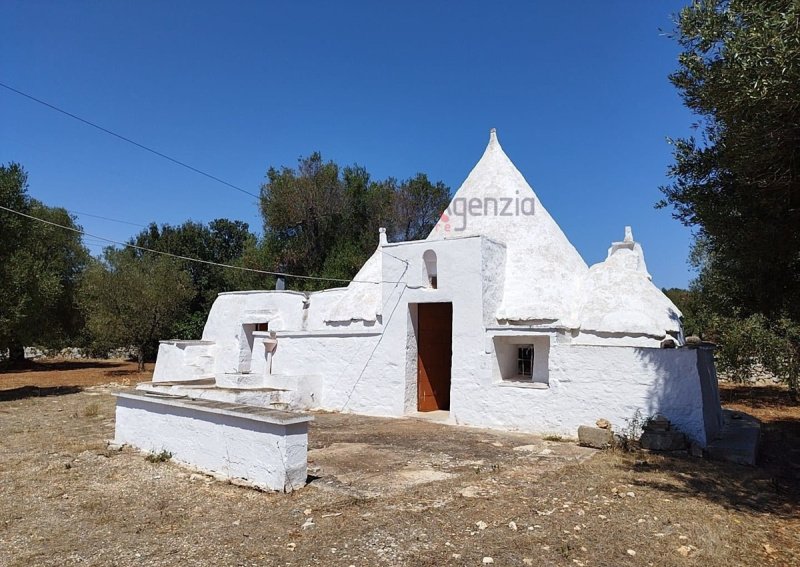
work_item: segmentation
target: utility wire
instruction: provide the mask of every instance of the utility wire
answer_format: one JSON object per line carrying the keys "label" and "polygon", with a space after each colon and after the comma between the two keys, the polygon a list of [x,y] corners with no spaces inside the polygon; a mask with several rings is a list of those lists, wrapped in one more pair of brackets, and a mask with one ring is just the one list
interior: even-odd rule
{"label": "utility wire", "polygon": [[120,223],[142,228],[149,228],[149,226],[122,220],[88,213],[65,209],[68,212],[75,215],[91,217],[108,221]]}
{"label": "utility wire", "polygon": [[331,281],[347,283],[366,283],[370,284],[389,283],[400,283],[402,282],[384,281],[350,280],[339,278],[320,277],[262,270],[220,263],[179,255],[122,242],[99,236],[75,228],[60,224],[25,213],[0,205],[0,209],[33,220],[56,227],[125,247],[131,248],[183,260],[237,270],[282,277],[289,277],[309,280],[322,281]]}
{"label": "utility wire", "polygon": [[126,142],[131,144],[180,166],[218,182],[240,192],[251,196],[260,199],[259,195],[257,195],[238,186],[163,153],[108,129],[47,102],[17,89],[0,81],[0,86],[6,89],[83,123]]}

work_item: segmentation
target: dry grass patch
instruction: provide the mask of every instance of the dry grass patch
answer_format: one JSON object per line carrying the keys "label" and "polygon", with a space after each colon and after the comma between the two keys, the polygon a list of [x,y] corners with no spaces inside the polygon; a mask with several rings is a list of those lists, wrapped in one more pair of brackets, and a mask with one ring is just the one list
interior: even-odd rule
{"label": "dry grass patch", "polygon": [[767,435],[765,467],[752,468],[714,463],[685,456],[659,456],[641,453],[595,452],[571,444],[518,434],[451,427],[414,420],[397,420],[319,413],[309,434],[312,484],[291,495],[263,493],[212,480],[168,462],[153,466],[134,450],[108,451],[104,441],[114,436],[112,420],[80,418],[86,404],[97,403],[99,416],[113,414],[113,397],[96,392],[20,398],[0,402],[0,544],[2,565],[403,565],[481,565],[484,557],[492,557],[493,565],[620,566],[630,565],[726,567],[730,565],[798,565],[800,560],[797,478],[790,479],[792,460],[784,457],[799,448],[783,425],[794,420],[795,409],[762,400],[776,419]]}

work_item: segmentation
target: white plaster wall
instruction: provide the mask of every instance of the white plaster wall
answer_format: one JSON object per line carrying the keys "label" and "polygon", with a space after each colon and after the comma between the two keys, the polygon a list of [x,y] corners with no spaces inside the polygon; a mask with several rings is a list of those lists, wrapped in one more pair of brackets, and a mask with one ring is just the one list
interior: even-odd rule
{"label": "white plaster wall", "polygon": [[[355,360],[360,360],[339,375],[333,374],[325,377],[324,407],[331,410],[380,415],[400,415],[416,410],[416,352],[407,348],[414,339],[409,303],[453,302],[453,355],[451,400],[464,380],[474,380],[481,370],[473,364],[473,353],[483,353],[483,310],[484,264],[487,260],[482,253],[482,239],[477,236],[437,241],[423,241],[384,246],[385,250],[394,257],[384,257],[384,282],[403,281],[407,284],[383,283],[383,333]],[[423,256],[426,250],[433,250],[437,257],[437,289],[427,288]]]}
{"label": "white plaster wall", "polygon": [[489,327],[497,325],[496,315],[502,301],[505,279],[506,245],[496,242],[484,237],[481,244],[482,296],[483,320],[484,326]]}
{"label": "white plaster wall", "polygon": [[220,294],[212,307],[203,332],[203,339],[216,342],[214,373],[235,373],[239,371],[239,357],[244,340],[242,323],[269,322],[270,330],[278,331],[284,329],[301,329],[303,325],[304,303],[307,297],[303,293],[288,291],[255,291],[251,292],[234,292]]}
{"label": "white plaster wall", "polygon": [[317,330],[326,328],[327,326],[324,321],[331,309],[340,302],[346,291],[346,288],[336,288],[315,292],[310,294],[302,328],[308,330]]}
{"label": "white plaster wall", "polygon": [[165,406],[145,400],[117,397],[115,443],[130,445],[149,452],[170,451],[174,460],[206,472],[230,478],[244,479],[256,486],[273,490],[289,491],[305,486],[307,471],[307,423],[281,425],[226,415],[214,414],[187,408]]}
{"label": "white plaster wall", "polygon": [[327,409],[338,409],[339,405],[344,404],[348,394],[348,381],[354,382],[381,336],[376,334],[366,334],[278,333],[278,344],[273,356],[272,367],[272,375],[269,379],[269,384],[279,388],[290,377],[302,377],[295,381],[296,387],[312,395],[319,407]]}
{"label": "white plaster wall", "polygon": [[156,363],[152,380],[155,382],[192,380],[213,377],[215,346],[211,341],[160,341]]}
{"label": "white plaster wall", "polygon": [[[607,418],[618,430],[626,427],[625,419],[633,417],[637,409],[645,416],[661,413],[669,418],[675,426],[702,445],[706,444],[701,391],[696,352],[688,349],[664,349],[575,345],[551,344],[550,359],[549,389],[534,389],[493,379],[488,372],[467,381],[461,381],[461,388],[452,400],[451,417],[456,423],[471,425],[575,436],[579,425],[593,425],[598,418]],[[483,355],[483,367],[493,363],[494,353]]]}
{"label": "white plaster wall", "polygon": [[250,366],[250,372],[255,375],[264,376],[269,374],[269,361],[268,352],[265,346],[264,340],[270,337],[270,333],[261,331],[253,331],[253,345]]}

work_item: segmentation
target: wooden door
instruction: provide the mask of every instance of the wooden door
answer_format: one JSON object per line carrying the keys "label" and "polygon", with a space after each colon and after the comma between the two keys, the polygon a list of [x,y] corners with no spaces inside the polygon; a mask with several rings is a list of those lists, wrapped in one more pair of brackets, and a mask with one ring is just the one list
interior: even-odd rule
{"label": "wooden door", "polygon": [[418,305],[417,337],[418,357],[417,373],[418,383],[418,411],[449,410],[450,402],[452,347],[452,303],[427,303]]}

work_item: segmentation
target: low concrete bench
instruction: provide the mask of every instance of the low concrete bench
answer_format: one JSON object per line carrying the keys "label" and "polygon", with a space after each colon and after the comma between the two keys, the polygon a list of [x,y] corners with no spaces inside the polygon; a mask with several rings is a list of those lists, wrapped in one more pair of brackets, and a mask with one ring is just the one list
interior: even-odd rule
{"label": "low concrete bench", "polygon": [[308,423],[313,420],[311,416],[265,408],[205,400],[198,400],[124,392],[117,394],[116,411],[115,443],[130,445],[148,452],[168,451],[174,460],[211,474],[230,479],[240,479],[255,487],[289,492],[305,485],[307,476],[307,441]]}

